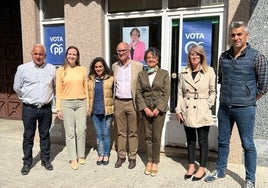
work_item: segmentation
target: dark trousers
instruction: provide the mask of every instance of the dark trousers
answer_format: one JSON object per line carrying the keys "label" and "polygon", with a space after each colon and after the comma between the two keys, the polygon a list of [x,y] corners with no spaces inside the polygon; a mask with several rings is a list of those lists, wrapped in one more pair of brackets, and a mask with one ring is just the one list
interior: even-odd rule
{"label": "dark trousers", "polygon": [[165,115],[167,113],[161,113],[161,111],[157,117],[147,117],[145,113],[146,112],[143,112],[143,116],[145,132],[145,139],[147,158],[147,162],[150,162],[158,164],[160,161],[160,154],[161,138],[163,126],[164,125]]}
{"label": "dark trousers", "polygon": [[38,126],[40,141],[40,151],[41,149],[40,155],[41,161],[49,161],[50,159],[50,136],[49,131],[51,126],[52,120],[52,112],[51,107],[41,108],[40,109],[31,107],[29,106],[23,105],[22,114],[22,118],[24,127],[23,140],[23,151],[24,155],[23,160],[24,164],[26,164],[31,165],[33,160],[32,151],[37,122],[38,122]]}
{"label": "dark trousers", "polygon": [[194,164],[195,163],[195,159],[196,143],[197,138],[196,133],[198,136],[198,141],[200,149],[200,153],[199,162],[201,167],[206,167],[207,160],[208,156],[208,137],[210,126],[205,126],[197,128],[193,128],[185,126],[184,127],[185,131],[187,140],[187,144],[188,158],[190,164]]}

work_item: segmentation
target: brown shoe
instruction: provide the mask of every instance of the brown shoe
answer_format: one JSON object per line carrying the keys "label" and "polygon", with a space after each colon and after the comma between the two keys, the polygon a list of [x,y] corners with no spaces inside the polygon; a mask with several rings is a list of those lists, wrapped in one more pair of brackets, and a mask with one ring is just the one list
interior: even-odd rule
{"label": "brown shoe", "polygon": [[129,162],[129,164],[128,168],[131,169],[135,168],[136,164],[136,159],[130,159]]}
{"label": "brown shoe", "polygon": [[145,175],[150,175],[151,174],[152,164],[151,162],[148,162],[146,165],[144,172]]}
{"label": "brown shoe", "polygon": [[158,170],[151,170],[151,174],[149,174],[153,177],[157,175],[158,174]]}
{"label": "brown shoe", "polygon": [[115,164],[115,168],[117,168],[121,167],[124,162],[125,162],[126,158],[122,158],[118,157],[117,162]]}
{"label": "brown shoe", "polygon": [[156,163],[153,163],[152,166],[151,175],[152,177],[157,175],[158,173],[158,167]]}

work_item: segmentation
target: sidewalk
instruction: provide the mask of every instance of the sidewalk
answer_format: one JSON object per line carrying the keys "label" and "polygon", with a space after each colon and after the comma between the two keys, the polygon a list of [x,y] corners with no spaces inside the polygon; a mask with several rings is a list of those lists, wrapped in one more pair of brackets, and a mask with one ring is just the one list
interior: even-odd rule
{"label": "sidewalk", "polygon": [[[138,155],[136,169],[128,170],[128,162],[125,162],[121,168],[113,168],[116,161],[116,151],[111,151],[110,164],[106,166],[96,166],[97,152],[91,149],[86,151],[86,164],[82,166],[76,171],[71,169],[68,162],[66,146],[53,144],[52,147],[51,160],[54,167],[54,171],[47,171],[41,165],[39,157],[39,142],[35,142],[33,153],[34,159],[33,166],[29,174],[25,176],[21,175],[20,171],[22,167],[22,141],[23,127],[21,121],[7,120],[0,119],[0,188],[37,188],[41,187],[52,188],[82,188],[86,187],[101,188],[117,187],[140,188],[144,187],[149,188],[171,187],[182,188],[242,188],[245,171],[243,164],[228,164],[228,169],[226,178],[222,181],[218,181],[211,183],[207,183],[202,180],[197,182],[193,182],[189,180],[184,181],[183,176],[187,167],[187,159],[171,156],[171,157],[161,154],[159,169],[159,174],[155,177],[148,176],[144,175],[144,155]],[[268,167],[264,167],[258,166],[256,177],[256,188],[268,188]],[[207,176],[215,167],[215,161],[209,161],[207,167]]]}

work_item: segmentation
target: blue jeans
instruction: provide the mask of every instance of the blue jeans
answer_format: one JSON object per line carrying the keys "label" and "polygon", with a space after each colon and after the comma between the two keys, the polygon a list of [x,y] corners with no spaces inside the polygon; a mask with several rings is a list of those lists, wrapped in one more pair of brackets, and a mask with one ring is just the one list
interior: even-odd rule
{"label": "blue jeans", "polygon": [[255,182],[256,164],[256,160],[257,154],[255,146],[253,137],[255,121],[255,106],[239,107],[229,107],[224,105],[220,105],[218,113],[219,130],[218,141],[218,148],[217,171],[219,172],[219,176],[221,176],[225,173],[227,166],[228,157],[229,151],[229,144],[232,131],[234,123],[236,122],[242,144],[244,151],[244,155],[246,174],[246,180],[253,182]]}
{"label": "blue jeans", "polygon": [[96,133],[96,140],[97,146],[98,156],[102,157],[107,156],[109,156],[110,152],[110,127],[112,120],[112,115],[108,115],[106,116],[103,114],[99,115],[97,114],[92,114],[92,119],[93,123]]}

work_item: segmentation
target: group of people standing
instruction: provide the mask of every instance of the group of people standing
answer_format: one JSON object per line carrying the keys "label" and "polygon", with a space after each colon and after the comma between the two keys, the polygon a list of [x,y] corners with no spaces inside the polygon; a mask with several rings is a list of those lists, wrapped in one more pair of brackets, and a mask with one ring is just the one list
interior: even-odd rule
{"label": "group of people standing", "polygon": [[118,61],[113,64],[111,71],[103,58],[99,57],[94,58],[89,67],[89,71],[80,64],[80,54],[78,48],[74,46],[67,47],[64,63],[57,70],[50,64],[45,63],[45,58],[46,54],[44,45],[38,44],[34,45],[31,53],[32,57],[32,61],[19,66],[15,77],[14,88],[23,103],[23,110],[22,117],[24,126],[23,147],[24,152],[22,174],[27,175],[30,171],[33,158],[32,153],[33,142],[37,121],[40,139],[41,157],[42,164],[48,170],[54,170],[50,160],[50,140],[49,131],[52,119],[51,103],[54,93],[56,93],[56,104],[57,116],[64,124],[66,140],[66,145],[70,167],[75,170],[86,163],[85,154],[86,133],[87,125],[87,116],[89,115],[92,121],[96,135],[96,141],[98,156],[96,163],[98,165],[109,165],[109,160],[111,143],[110,134],[110,128],[114,118],[117,129],[117,144],[118,158],[115,164],[115,168],[120,168],[127,158],[129,162],[128,168],[133,169],[136,165],[136,157],[138,149],[138,123],[144,123],[140,120],[140,116],[144,117],[146,141],[146,147],[148,154],[148,162],[146,166],[146,174],[156,175],[158,171],[157,165],[159,161],[161,137],[162,129],[164,124],[165,114],[168,110],[169,88],[170,86],[168,72],[161,69],[158,65],[160,61],[160,52],[155,48],[150,48],[146,50],[144,58],[148,65],[148,69],[143,71],[143,64],[139,62],[130,59],[130,45],[125,42],[120,42],[117,47]]}
{"label": "group of people standing", "polygon": [[[52,117],[51,104],[55,88],[56,88],[56,106],[58,118],[62,120],[65,128],[67,153],[72,169],[76,170],[86,162],[85,157],[86,126],[87,114],[91,117],[95,130],[98,156],[96,165],[109,165],[109,160],[111,143],[110,136],[110,128],[114,118],[117,129],[117,160],[114,168],[119,168],[128,159],[128,169],[135,169],[138,146],[138,124],[143,124],[145,134],[146,162],[144,174],[154,176],[158,174],[158,164],[160,160],[160,154],[161,136],[166,113],[169,109],[168,104],[170,92],[170,80],[168,71],[160,68],[161,57],[158,49],[151,47],[145,51],[144,60],[147,66],[143,71],[143,64],[131,59],[133,49],[127,42],[120,42],[116,48],[118,61],[113,64],[111,71],[103,58],[97,57],[91,62],[88,73],[86,68],[80,64],[80,54],[77,47],[71,45],[66,51],[65,60],[62,66],[56,70],[53,66],[44,61],[46,55],[44,46],[39,44],[34,45],[32,51],[32,61],[19,66],[15,76],[14,89],[24,104],[22,116],[24,126],[23,143],[24,160],[21,172],[24,176],[29,173],[33,159],[32,150],[37,120],[40,139],[41,157],[42,165],[48,170],[54,170],[50,160],[50,141],[49,132]],[[206,183],[225,177],[229,150],[229,141],[234,123],[237,124],[245,156],[246,179],[245,187],[254,187],[255,183],[256,161],[256,151],[253,138],[256,100],[268,92],[268,63],[265,57],[247,43],[248,35],[248,27],[242,22],[232,22],[231,27],[231,38],[234,45],[220,56],[218,77],[221,85],[218,118],[219,125],[217,166],[215,171],[205,179]],[[183,179],[201,180],[206,174],[206,166],[208,155],[208,137],[210,126],[214,125],[211,109],[215,102],[216,96],[216,76],[213,68],[208,65],[204,49],[198,45],[194,45],[189,50],[186,67],[182,70],[179,77],[178,94],[176,112],[179,123],[183,125],[186,134],[189,165]],[[195,156],[197,139],[200,149],[199,166],[196,167]]]}

